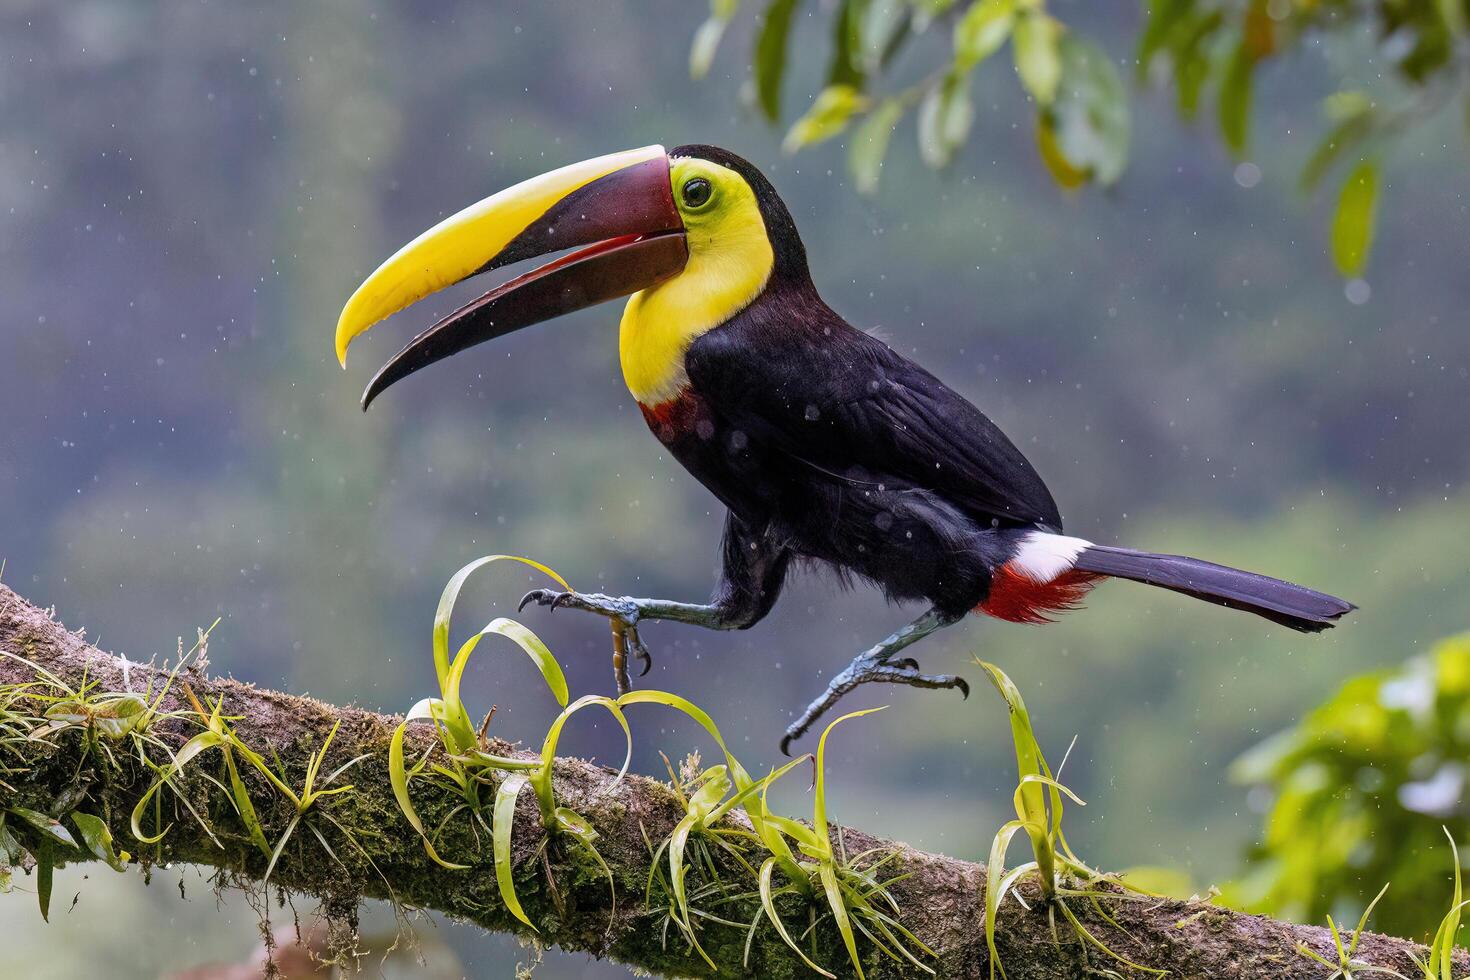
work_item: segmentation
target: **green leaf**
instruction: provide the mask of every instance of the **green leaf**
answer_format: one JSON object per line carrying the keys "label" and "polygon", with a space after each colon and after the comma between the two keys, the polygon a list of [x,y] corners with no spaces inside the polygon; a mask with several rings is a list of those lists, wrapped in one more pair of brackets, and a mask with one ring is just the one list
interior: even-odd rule
{"label": "green leaf", "polygon": [[997,967],[1004,974],[995,940],[999,907],[1008,891],[1022,873],[1035,867],[1030,864],[1021,866],[1007,873],[1004,868],[1006,854],[1015,834],[1023,828],[1022,820],[1012,820],[1003,825],[992,840],[987,869],[985,896],[984,927],[989,955],[991,980],[995,977]]}
{"label": "green leaf", "polygon": [[1015,19],[1015,0],[975,0],[955,25],[953,36],[956,70],[969,71],[1000,48],[1010,36]]}
{"label": "green leaf", "polygon": [[845,721],[885,710],[886,706],[850,712],[839,717],[828,725],[819,739],[815,762],[815,778],[813,790],[814,801],[813,816],[813,831],[818,839],[826,849],[826,860],[831,861],[831,853],[825,794],[825,747],[828,737],[837,726]]}
{"label": "green leaf", "polygon": [[43,835],[69,849],[79,847],[77,841],[67,830],[61,822],[44,813],[20,807],[12,807],[9,811]]}
{"label": "green leaf", "polygon": [[469,866],[444,861],[436,852],[411,801],[408,791],[408,778],[404,754],[404,739],[408,722],[404,721],[396,728],[391,739],[388,764],[391,787],[395,798],[405,818],[421,838],[427,854],[439,865],[451,870],[463,869]]}
{"label": "green leaf", "polygon": [[1043,111],[1038,114],[1036,129],[1038,152],[1049,173],[1058,185],[1069,190],[1075,189],[1087,183],[1090,173],[1073,165],[1060,148],[1053,114]]}
{"label": "green leaf", "polygon": [[869,0],[861,23],[861,59],[865,71],[871,73],[885,68],[911,35],[913,23],[913,7],[904,0]]}
{"label": "green leaf", "polygon": [[53,886],[54,862],[48,848],[43,848],[35,855],[37,863],[37,893],[40,912],[44,921],[49,921],[49,910]]}
{"label": "green leaf", "polygon": [[1344,90],[1328,94],[1323,101],[1323,109],[1329,121],[1340,122],[1359,116],[1373,108],[1372,98],[1362,91],[1352,90]]}
{"label": "green leaf", "polygon": [[1331,232],[1332,257],[1340,274],[1349,278],[1358,276],[1366,265],[1373,240],[1379,181],[1377,168],[1373,162],[1365,160],[1359,163],[1345,181],[1338,199]]}
{"label": "green leaf", "polygon": [[19,864],[24,856],[25,850],[5,824],[5,811],[0,811],[0,866],[13,866]]}
{"label": "green leaf", "polygon": [[794,16],[799,0],[772,0],[765,13],[757,38],[753,68],[759,107],[770,122],[778,122],[781,112],[781,91],[787,63],[787,46]]}
{"label": "green leaf", "polygon": [[103,699],[92,706],[92,720],[96,728],[101,734],[114,740],[121,739],[129,732],[141,726],[147,718],[148,706],[144,699],[134,694],[129,693]]}
{"label": "green leaf", "polygon": [[[1055,885],[1055,866],[1056,858],[1052,837],[1059,834],[1061,811],[1061,795],[1055,784],[1048,789],[1047,782],[1051,781],[1051,773],[1035,736],[1026,707],[1019,691],[1009,677],[996,665],[977,660],[1007,704],[1018,771],[1018,783],[1014,796],[1015,808],[1019,819],[1031,840],[1044,895],[1049,897]],[[1047,807],[1049,797],[1052,804],[1050,816]]]}
{"label": "green leaf", "polygon": [[500,635],[512,640],[532,659],[559,705],[565,706],[568,695],[567,683],[559,664],[544,643],[531,631],[517,622],[502,617],[494,620],[464,643],[455,656],[443,688],[444,717],[443,722],[458,753],[471,752],[479,743],[474,725],[459,694],[464,674],[470,658],[482,638],[488,635]]}
{"label": "green leaf", "polygon": [[1171,37],[1175,36],[1186,22],[1193,9],[1194,0],[1149,0],[1147,24],[1141,34],[1136,57],[1138,75],[1141,80],[1147,77],[1147,69],[1154,56],[1164,49]]}
{"label": "green leaf", "polygon": [[903,113],[903,103],[897,99],[887,99],[873,110],[855,132],[849,144],[848,164],[857,190],[863,194],[870,194],[876,191],[887,150],[893,132]]}
{"label": "green leaf", "polygon": [[689,916],[689,908],[685,880],[687,872],[683,865],[684,855],[688,838],[698,822],[698,815],[691,811],[686,813],[676,826],[669,839],[668,848],[670,875],[670,884],[681,921],[686,927],[690,927]]}
{"label": "green leaf", "polygon": [[963,144],[973,119],[973,112],[969,91],[968,76],[949,73],[939,84],[929,87],[918,110],[918,138],[921,157],[930,167],[938,169],[948,165],[958,147]]}
{"label": "green leaf", "polygon": [[1316,188],[1326,174],[1343,154],[1360,146],[1371,136],[1377,125],[1377,114],[1370,105],[1365,105],[1353,112],[1344,111],[1336,125],[1328,132],[1304,166],[1299,179],[1303,191],[1310,191]]}
{"label": "green leaf", "polygon": [[212,748],[227,744],[227,739],[219,732],[208,730],[199,733],[188,740],[175,757],[172,766],[175,771],[180,771],[202,752]]}
{"label": "green leaf", "polygon": [[260,821],[252,801],[236,766],[233,755],[227,745],[223,751],[231,793],[236,809],[252,841],[268,860],[272,855],[272,848],[266,838]]}
{"label": "green leaf", "polygon": [[825,141],[843,130],[852,116],[864,110],[868,102],[857,89],[849,85],[831,85],[820,92],[807,112],[793,124],[783,141],[783,150],[789,153],[808,145]]}
{"label": "green leaf", "polygon": [[828,69],[827,86],[845,85],[861,90],[865,82],[865,61],[863,57],[863,26],[871,0],[840,0],[840,5],[833,20],[833,57]]}
{"label": "green leaf", "polygon": [[789,771],[794,763],[790,763],[756,783],[729,749],[718,727],[708,714],[692,702],[678,695],[658,690],[638,690],[623,695],[617,700],[620,707],[642,703],[659,704],[682,712],[706,730],[722,751],[747,815],[755,831],[776,858],[783,872],[796,879],[800,872],[794,856],[782,835],[770,826],[770,815],[765,803],[765,790],[773,780]]}
{"label": "green leaf", "polygon": [[556,806],[553,794],[552,778],[557,744],[565,723],[575,714],[586,707],[599,706],[606,708],[620,725],[625,736],[626,750],[623,764],[613,785],[622,779],[631,763],[632,741],[630,728],[618,701],[601,695],[584,695],[563,710],[553,722],[544,738],[541,753],[541,765],[528,776],[536,793],[545,823],[550,824],[553,820]]}
{"label": "green leaf", "polygon": [[[154,844],[160,842],[172,826],[167,824],[154,836],[145,835],[141,826],[142,817],[147,805],[170,779],[202,752],[210,748],[228,744],[226,737],[218,731],[212,729],[200,732],[188,740],[175,756],[173,762],[162,770],[161,774],[137,802],[130,817],[130,828],[135,839],[144,844]],[[220,724],[216,716],[210,720],[215,724]],[[214,712],[217,716],[219,708],[217,704]]]}
{"label": "green leaf", "polygon": [[1436,0],[1436,4],[1440,17],[1449,33],[1454,36],[1463,36],[1467,31],[1467,15],[1463,0]]}
{"label": "green leaf", "polygon": [[775,857],[765,859],[759,871],[758,883],[761,906],[766,916],[787,946],[793,950],[809,969],[831,980],[836,980],[836,975],[824,969],[812,961],[790,935],[780,917],[774,901],[773,876],[777,861]]}
{"label": "green leaf", "polygon": [[1024,87],[1040,105],[1047,106],[1053,101],[1061,76],[1059,45],[1062,29],[1060,21],[1033,9],[1020,18],[1014,26],[1014,52],[1015,66]]}
{"label": "green leaf", "polygon": [[1222,80],[1219,97],[1218,114],[1221,133],[1229,149],[1238,156],[1244,153],[1248,144],[1254,61],[1244,41],[1237,46]]}
{"label": "green leaf", "polygon": [[573,839],[588,852],[608,881],[610,894],[610,928],[613,921],[616,921],[617,905],[616,882],[610,868],[594,844],[599,836],[587,819],[575,811],[560,805],[555,811],[554,826],[557,832]]}
{"label": "green leaf", "polygon": [[1442,827],[1451,847],[1454,885],[1450,909],[1442,919],[1430,945],[1430,957],[1421,964],[1429,980],[1453,980],[1453,959],[1463,911],[1468,903],[1463,898],[1462,878],[1458,849],[1448,828]]}
{"label": "green leaf", "polygon": [[831,911],[858,980],[865,980],[865,976],[857,950],[855,937],[846,903],[836,877],[836,870],[831,860],[820,862],[818,871]]}
{"label": "green leaf", "polygon": [[127,851],[117,852],[114,848],[113,839],[109,829],[104,821],[96,816],[78,811],[72,814],[72,819],[81,835],[81,839],[85,850],[106,863],[115,870],[121,872],[126,870],[126,863],[131,856]]}
{"label": "green leaf", "polygon": [[534,930],[539,932],[524,911],[516,895],[511,858],[512,833],[517,795],[529,783],[529,777],[524,773],[513,773],[503,780],[497,790],[494,803],[492,833],[493,853],[497,883],[500,895],[508,910],[519,920]]}
{"label": "green leaf", "polygon": [[1173,50],[1174,72],[1177,88],[1177,101],[1180,113],[1186,119],[1192,119],[1197,112],[1202,89],[1211,74],[1210,41],[1224,25],[1224,13],[1216,8],[1196,17]]}
{"label": "green leaf", "polygon": [[692,41],[690,55],[690,74],[693,79],[701,79],[708,74],[720,42],[730,21],[738,10],[739,0],[711,0],[711,14],[698,28]]}
{"label": "green leaf", "polygon": [[572,590],[563,578],[550,568],[532,559],[510,555],[489,555],[476,560],[464,566],[454,574],[444,588],[434,618],[432,641],[436,673],[442,691],[449,674],[448,640],[450,623],[454,606],[465,582],[472,573],[487,564],[500,561],[512,561],[527,565],[542,572],[554,580],[566,591]]}
{"label": "green leaf", "polygon": [[[1063,78],[1056,98],[1044,121],[1055,140],[1039,133],[1039,139],[1050,141],[1058,156],[1070,165],[1061,169],[1055,160],[1047,160],[1048,167],[1062,186],[1077,186],[1072,180],[1077,173],[1106,185],[1117,182],[1127,164],[1131,125],[1127,92],[1115,67],[1102,49],[1089,41],[1067,34],[1059,42]],[[1043,144],[1043,159],[1047,159],[1048,148]]]}

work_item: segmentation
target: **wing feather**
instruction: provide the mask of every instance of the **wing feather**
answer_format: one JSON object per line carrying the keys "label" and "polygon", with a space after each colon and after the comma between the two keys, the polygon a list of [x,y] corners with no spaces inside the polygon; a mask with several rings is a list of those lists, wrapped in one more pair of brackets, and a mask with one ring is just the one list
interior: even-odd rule
{"label": "wing feather", "polygon": [[1061,519],[1049,490],[1026,458],[986,415],[927,371],[873,337],[854,328],[823,306],[827,320],[805,310],[799,325],[772,323],[769,317],[742,317],[697,339],[685,357],[692,384],[715,404],[728,422],[805,469],[854,483],[919,488],[939,494],[977,522],[1010,525],[1040,524],[1061,531]]}

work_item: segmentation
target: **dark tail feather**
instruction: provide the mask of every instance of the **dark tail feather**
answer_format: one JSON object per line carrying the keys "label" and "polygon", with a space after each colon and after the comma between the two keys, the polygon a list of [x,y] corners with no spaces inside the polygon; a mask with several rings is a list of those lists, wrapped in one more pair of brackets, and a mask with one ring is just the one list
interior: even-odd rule
{"label": "dark tail feather", "polygon": [[1226,607],[1249,611],[1279,624],[1304,632],[1318,632],[1334,626],[1340,617],[1358,607],[1341,599],[1277,579],[1188,557],[1150,553],[1121,548],[1094,545],[1085,549],[1076,560],[1075,569],[1139,582],[1171,590]]}

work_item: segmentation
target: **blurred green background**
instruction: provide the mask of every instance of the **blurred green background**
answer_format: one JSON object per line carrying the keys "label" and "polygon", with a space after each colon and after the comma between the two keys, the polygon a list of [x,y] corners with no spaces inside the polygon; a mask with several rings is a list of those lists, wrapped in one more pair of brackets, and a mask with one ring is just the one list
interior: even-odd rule
{"label": "blurred green background", "polygon": [[[1166,864],[1203,887],[1239,875],[1271,800],[1229,780],[1227,765],[1253,744],[1302,718],[1352,674],[1396,665],[1467,624],[1470,439],[1470,250],[1464,134],[1453,117],[1408,132],[1398,147],[1365,303],[1350,303],[1325,251],[1329,199],[1302,196],[1295,176],[1320,134],[1307,125],[1322,95],[1379,74],[1350,38],[1308,46],[1258,79],[1252,180],[1244,180],[1208,126],[1177,122],[1169,92],[1136,89],[1131,169],[1112,191],[1064,195],[1035,162],[1028,111],[1002,63],[977,72],[974,134],[946,173],[927,171],[903,128],[873,200],[852,192],[839,139],[792,156],[740,100],[752,24],[735,24],[707,81],[688,80],[689,38],[707,13],[702,3],[8,2],[0,15],[0,541],[5,582],[111,650],[146,660],[221,615],[210,653],[215,668],[252,681],[393,711],[432,691],[428,628],[441,583],[467,559],[495,550],[537,556],[582,588],[700,600],[713,582],[721,513],[647,433],[616,368],[616,306],[591,309],[454,359],[360,413],[356,399],[370,371],[431,318],[475,292],[472,284],[397,317],[357,343],[344,375],[330,344],[340,304],[375,263],[440,217],[517,180],[603,152],[650,143],[716,142],[754,160],[791,204],[827,302],[925,364],[995,417],[1051,483],[1071,532],[1099,541],[1186,552],[1324,587],[1363,606],[1341,630],[1311,638],[1153,590],[1104,585],[1085,611],[1044,630],[979,620],[928,641],[917,653],[928,668],[952,670],[979,652],[1017,679],[1054,758],[1077,736],[1064,779],[1089,802],[1067,830],[1079,853],[1102,868]],[[853,704],[894,704],[835,739],[829,771],[836,818],[934,850],[978,859],[1004,816],[1015,777],[1001,702],[979,686],[973,698],[892,689],[853,695]],[[755,767],[777,758],[777,733],[842,663],[913,614],[818,575],[801,577],[759,628],[728,636],[659,624],[644,631],[657,660],[646,682],[700,699]],[[42,927],[31,894],[0,896],[8,966],[24,977],[77,977],[105,960],[116,977],[149,977],[198,962],[244,958],[256,939],[256,914],[228,893],[222,908],[196,871],[120,876],[88,868],[59,877],[52,925]],[[538,677],[511,657],[475,668],[471,703],[498,703],[502,736],[538,738],[552,708]],[[564,660],[575,691],[611,690],[607,635],[601,621],[531,610],[522,617]],[[526,953],[511,939],[423,921],[471,976],[505,976]],[[1135,2],[1051,5],[1123,59],[1141,25]],[[687,727],[634,717],[640,771],[704,743]],[[499,570],[470,585],[467,621],[509,611],[531,579]],[[612,757],[621,742],[607,724],[579,719],[562,744],[570,753]],[[625,969],[551,952],[535,974],[544,979],[626,976]],[[826,43],[822,6],[798,15],[796,43]],[[814,91],[818,65],[797,60],[792,91]]]}

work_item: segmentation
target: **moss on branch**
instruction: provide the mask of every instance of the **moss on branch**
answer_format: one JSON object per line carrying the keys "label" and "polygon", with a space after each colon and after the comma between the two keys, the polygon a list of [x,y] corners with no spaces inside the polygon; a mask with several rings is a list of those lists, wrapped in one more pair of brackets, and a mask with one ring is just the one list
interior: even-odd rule
{"label": "moss on branch", "polygon": [[[0,584],[0,652],[0,687],[35,683],[39,666],[70,688],[112,693],[168,690],[148,723],[147,736],[177,752],[206,726],[192,699],[207,711],[216,703],[238,741],[269,761],[284,783],[299,789],[313,758],[336,728],[319,766],[319,781],[354,759],[359,760],[323,789],[350,783],[353,788],[316,801],[311,828],[296,827],[271,868],[271,884],[321,899],[331,917],[349,924],[361,899],[378,898],[440,912],[494,931],[515,933],[569,950],[610,957],[655,974],[685,977],[715,973],[669,924],[667,904],[644,905],[653,843],[666,840],[686,811],[669,784],[634,775],[615,783],[616,772],[585,761],[561,757],[554,766],[555,798],[587,819],[615,882],[616,912],[605,877],[578,848],[545,837],[533,794],[521,794],[512,842],[516,892],[536,932],[515,919],[499,897],[488,839],[472,820],[449,819],[456,800],[427,783],[416,784],[413,802],[426,828],[445,828],[435,839],[441,858],[468,868],[450,871],[431,860],[395,801],[386,759],[399,718],[256,687],[186,668],[175,677],[106,654]],[[74,720],[43,740],[29,739],[0,748],[0,810],[23,808],[63,819],[79,812],[102,817],[118,850],[129,850],[135,863],[182,861],[221,869],[230,880],[261,881],[271,862],[233,796],[224,752],[200,752],[156,805],[169,831],[152,846],[135,839],[129,817],[161,773],[127,737],[113,739]],[[1320,980],[1322,967],[1296,951],[1299,942],[1325,953],[1332,947],[1329,931],[1173,900],[1117,901],[1102,915],[1082,902],[1075,907],[1086,928],[1130,960],[1182,978]],[[937,955],[927,961],[940,977],[968,980],[990,975],[983,924],[984,871],[981,866],[843,828],[832,835],[848,853],[894,854],[886,866],[904,926]],[[1007,901],[1001,912],[997,946],[1010,980],[1052,980],[1086,975],[1086,952],[1076,941],[1056,942],[1033,886],[1018,887],[1034,911]],[[813,974],[764,922],[746,951],[746,929],[709,923],[699,934],[700,944],[720,975],[795,978]],[[260,769],[242,763],[235,766],[263,839],[276,844],[300,810]],[[1400,939],[1365,933],[1356,953],[1359,961],[1413,975],[1411,956],[1424,948]],[[814,929],[816,961],[846,976],[846,956],[834,928]],[[871,947],[859,942],[869,977],[919,976]],[[748,896],[719,915],[748,923],[759,911],[756,899]],[[406,750],[412,757],[432,750],[431,731],[410,728]],[[496,755],[532,759],[501,741],[487,746]],[[157,833],[151,801],[144,809],[145,833]]]}

